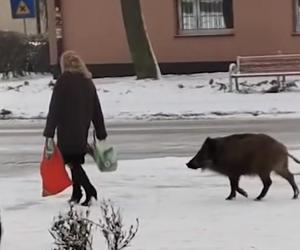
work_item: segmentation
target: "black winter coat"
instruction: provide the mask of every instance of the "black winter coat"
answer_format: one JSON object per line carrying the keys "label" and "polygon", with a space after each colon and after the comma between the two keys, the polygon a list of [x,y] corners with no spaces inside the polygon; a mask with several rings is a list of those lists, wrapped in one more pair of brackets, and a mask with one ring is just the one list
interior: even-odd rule
{"label": "black winter coat", "polygon": [[96,90],[92,80],[85,78],[83,74],[79,73],[64,72],[57,81],[52,94],[46,125],[43,136],[53,138],[57,127],[57,144],[63,154],[79,154],[86,153],[88,133],[91,122],[93,122],[97,137],[100,141],[107,137],[102,111]]}

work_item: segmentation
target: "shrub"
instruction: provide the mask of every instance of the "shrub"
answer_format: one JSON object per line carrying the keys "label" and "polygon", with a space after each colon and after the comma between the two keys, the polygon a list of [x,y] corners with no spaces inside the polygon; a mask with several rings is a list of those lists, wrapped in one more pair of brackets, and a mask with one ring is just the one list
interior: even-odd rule
{"label": "shrub", "polygon": [[28,52],[29,52],[28,56],[30,64],[30,70],[35,73],[43,73],[50,72],[50,65],[49,46],[48,37],[44,35],[35,35],[37,36],[33,36],[29,37],[29,48]]}
{"label": "shrub", "polygon": [[115,208],[110,200],[103,200],[101,203],[102,220],[101,218],[98,226],[99,226],[106,241],[107,242],[108,250],[120,250],[128,246],[133,238],[135,237],[139,227],[139,220],[136,218],[137,224],[135,228],[132,224],[127,232],[124,228],[124,226],[122,221],[122,217],[119,209],[115,209]]}
{"label": "shrub", "polygon": [[7,79],[12,76],[15,77],[25,76],[31,72],[37,73],[41,73],[50,72],[49,53],[49,45],[48,41],[47,36],[42,36],[38,35],[32,36],[27,36],[21,33],[10,31],[0,31],[0,73],[2,73],[2,77]]}
{"label": "shrub", "polygon": [[130,225],[129,230],[124,229],[120,209],[116,209],[110,200],[101,200],[101,218],[97,224],[89,219],[89,209],[85,214],[76,211],[73,205],[70,205],[69,211],[64,215],[60,214],[58,217],[54,218],[54,222],[50,230],[50,233],[54,239],[56,247],[54,250],[92,250],[92,239],[93,241],[92,229],[95,227],[99,227],[106,241],[108,250],[121,250],[128,246],[137,233],[139,226],[139,220],[136,218],[137,226]]}
{"label": "shrub", "polygon": [[0,71],[3,75],[4,78],[8,78],[10,73],[12,73],[14,77],[20,76],[24,76],[26,69],[27,71],[28,60],[27,56],[28,52],[28,41],[26,36],[20,33],[9,31],[0,31]]}
{"label": "shrub", "polygon": [[50,233],[55,240],[55,245],[58,247],[53,250],[92,250],[92,230],[94,223],[88,219],[89,211],[84,214],[76,211],[72,205],[70,205],[70,208],[67,214],[63,215],[59,215],[55,220],[50,230]]}

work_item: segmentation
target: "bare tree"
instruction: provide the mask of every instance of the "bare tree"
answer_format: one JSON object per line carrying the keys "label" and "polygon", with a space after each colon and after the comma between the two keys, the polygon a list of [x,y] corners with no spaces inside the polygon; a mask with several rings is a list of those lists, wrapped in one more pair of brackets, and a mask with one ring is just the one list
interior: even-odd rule
{"label": "bare tree", "polygon": [[154,79],[158,79],[160,76],[160,71],[148,36],[146,27],[144,23],[143,16],[140,4],[140,0],[120,0],[122,9],[123,19],[129,47],[134,65],[136,74],[138,79],[150,78]]}

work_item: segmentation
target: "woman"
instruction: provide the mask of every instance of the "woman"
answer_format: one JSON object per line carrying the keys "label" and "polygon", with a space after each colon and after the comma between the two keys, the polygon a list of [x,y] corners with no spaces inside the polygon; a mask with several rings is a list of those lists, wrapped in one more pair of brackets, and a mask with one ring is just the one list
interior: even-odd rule
{"label": "woman", "polygon": [[46,137],[46,152],[50,150],[53,145],[53,138],[57,127],[57,144],[63,156],[64,162],[70,166],[73,184],[73,191],[69,202],[79,203],[82,197],[82,192],[81,187],[85,190],[86,198],[82,205],[89,206],[92,197],[97,199],[97,192],[95,188],[90,182],[82,166],[85,161],[85,154],[87,153],[88,139],[88,133],[91,122],[93,123],[96,133],[96,137],[100,140],[104,140],[107,136],[102,112],[96,89],[91,79],[92,77],[86,66],[79,56],[74,51],[67,51],[61,57],[60,63],[62,74],[57,81],[53,91],[48,113],[46,125],[43,135]]}

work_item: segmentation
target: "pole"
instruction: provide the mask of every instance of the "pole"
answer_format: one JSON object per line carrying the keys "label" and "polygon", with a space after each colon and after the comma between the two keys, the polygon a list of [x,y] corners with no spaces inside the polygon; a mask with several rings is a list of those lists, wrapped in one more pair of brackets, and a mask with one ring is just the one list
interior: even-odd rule
{"label": "pole", "polygon": [[[53,69],[57,67],[58,67],[59,58],[58,57],[58,45],[56,33],[56,10],[55,1],[47,1],[47,6],[48,26],[49,46],[50,61],[50,65]],[[54,71],[53,73],[57,76],[58,74],[59,73]]]}
{"label": "pole", "polygon": [[23,18],[24,32],[25,35],[27,35],[27,27],[26,20],[27,19]]}
{"label": "pole", "polygon": [[36,13],[36,22],[37,30],[37,34],[41,34],[41,22],[40,9],[40,5],[39,1],[41,0],[37,0],[35,1]]}

